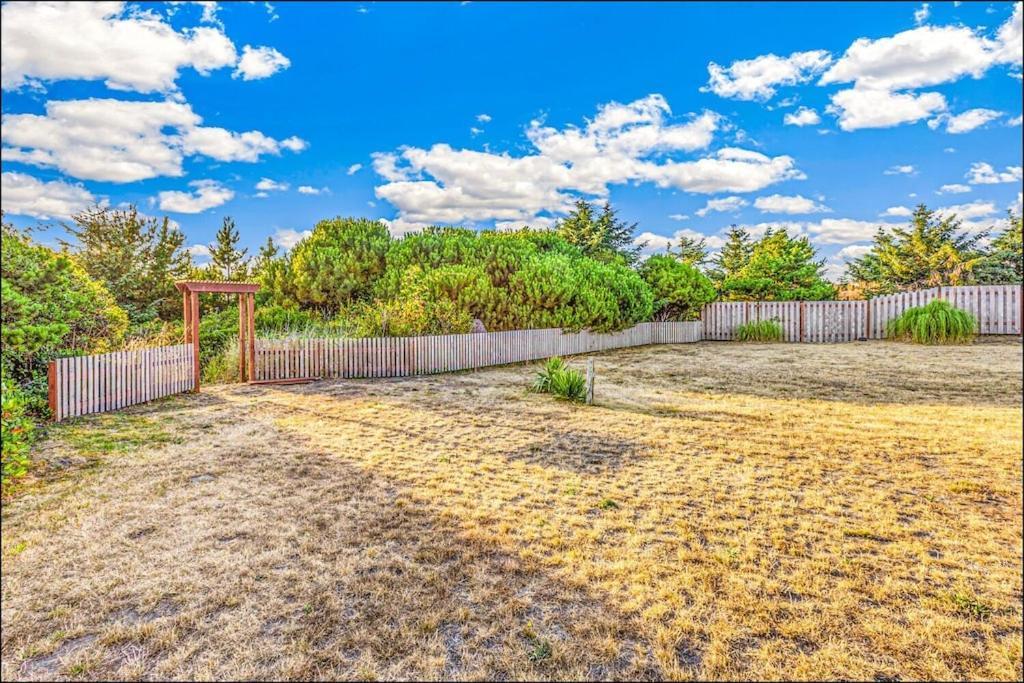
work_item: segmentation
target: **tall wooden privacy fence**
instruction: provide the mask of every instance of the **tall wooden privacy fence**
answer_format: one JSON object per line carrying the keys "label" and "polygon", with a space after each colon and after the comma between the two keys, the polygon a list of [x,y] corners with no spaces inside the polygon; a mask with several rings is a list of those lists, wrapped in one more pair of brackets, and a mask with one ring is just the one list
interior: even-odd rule
{"label": "tall wooden privacy fence", "polygon": [[641,324],[623,331],[605,334],[588,332],[564,333],[559,329],[541,329],[470,334],[411,337],[393,337],[350,339],[345,338],[256,340],[255,369],[256,380],[280,380],[309,377],[352,378],[399,377],[463,370],[627,347],[653,344],[698,342],[701,338],[701,322],[655,322]]}
{"label": "tall wooden privacy fence", "polygon": [[49,364],[49,402],[55,421],[87,414],[109,411],[194,389],[192,344],[181,344],[147,349],[57,359]]}
{"label": "tall wooden privacy fence", "polygon": [[885,325],[909,308],[923,305],[940,298],[971,313],[977,321],[979,334],[1022,334],[1022,290],[1020,285],[940,287],[879,297],[866,301],[778,302],[720,302],[707,305],[702,312],[703,340],[734,340],[736,327],[747,322],[775,320],[781,324],[786,342],[847,342],[862,338],[879,339],[885,337]]}

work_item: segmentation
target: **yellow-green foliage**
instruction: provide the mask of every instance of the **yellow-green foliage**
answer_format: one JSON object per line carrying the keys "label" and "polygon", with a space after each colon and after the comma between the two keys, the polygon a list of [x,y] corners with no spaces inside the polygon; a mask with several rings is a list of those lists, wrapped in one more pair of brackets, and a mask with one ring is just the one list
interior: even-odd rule
{"label": "yellow-green foliage", "polygon": [[970,342],[976,331],[976,322],[973,316],[967,312],[956,308],[944,300],[934,300],[925,306],[910,308],[898,317],[888,322],[886,326],[886,335],[891,339],[910,341],[921,344],[960,344]]}
{"label": "yellow-green foliage", "polygon": [[735,336],[737,341],[748,342],[778,342],[783,340],[783,330],[781,324],[775,320],[762,320],[739,325],[736,329]]}

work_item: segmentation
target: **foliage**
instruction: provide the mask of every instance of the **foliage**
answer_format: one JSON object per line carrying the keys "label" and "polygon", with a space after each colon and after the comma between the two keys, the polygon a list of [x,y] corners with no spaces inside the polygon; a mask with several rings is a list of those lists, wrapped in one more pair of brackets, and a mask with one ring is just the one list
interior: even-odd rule
{"label": "foliage", "polygon": [[3,230],[1,266],[2,300],[0,307],[2,363],[10,378],[35,397],[45,396],[46,362],[58,354],[76,354],[102,352],[115,348],[123,339],[128,323],[126,313],[118,307],[110,293],[67,256],[33,243],[28,236],[5,224]]}
{"label": "foliage", "polygon": [[229,217],[224,217],[222,225],[217,231],[214,244],[209,245],[211,261],[202,271],[203,279],[233,281],[244,281],[248,278],[249,272],[247,258],[248,248],[238,249],[238,244],[240,236],[233,219]]}
{"label": "foliage", "polygon": [[779,342],[783,340],[783,330],[781,324],[775,320],[764,320],[748,322],[737,326],[735,333],[736,340],[743,342]]}
{"label": "foliage", "polygon": [[2,491],[6,493],[11,483],[26,472],[30,463],[29,448],[33,438],[35,426],[28,415],[29,401],[23,390],[12,380],[4,375],[0,389],[0,437],[2,452],[0,459],[2,466]]}
{"label": "foliage", "polygon": [[683,263],[687,264],[696,268],[704,264],[707,260],[708,253],[707,249],[706,240],[703,238],[696,239],[682,235],[678,235],[676,248],[674,250],[670,241],[668,245],[666,251],[668,255]]}
{"label": "foliage", "polygon": [[593,209],[590,204],[581,199],[576,201],[575,208],[568,216],[558,222],[555,228],[559,236],[567,242],[580,248],[583,254],[601,261],[622,263],[629,265],[636,263],[642,245],[635,245],[633,235],[637,224],[628,224],[616,218],[616,212],[609,203],[605,203],[600,214],[595,217]]}
{"label": "foliage", "polygon": [[307,307],[316,307],[329,312],[336,312],[354,300],[367,297],[373,289],[376,280],[383,272],[391,239],[387,226],[379,221],[341,217],[318,222],[311,234],[297,245],[291,253],[287,269],[276,274],[278,279],[273,285],[285,296]]}
{"label": "foliage", "polygon": [[430,300],[419,294],[414,294],[397,299],[378,301],[361,305],[354,318],[354,337],[439,335],[468,333],[471,329],[473,320],[464,310],[460,309],[451,301],[446,299]]}
{"label": "foliage", "polygon": [[974,317],[967,312],[952,306],[949,302],[937,299],[924,306],[907,309],[900,316],[886,323],[886,334],[889,339],[906,340],[921,344],[960,344],[969,342],[974,337],[977,327]]}
{"label": "foliage", "polygon": [[710,273],[713,278],[719,281],[737,276],[748,264],[752,256],[754,245],[749,233],[744,229],[733,225],[727,232],[725,244],[718,255],[713,261],[713,268]]}
{"label": "foliage", "polygon": [[[753,245],[749,259],[739,270],[723,279],[721,286],[723,298],[730,300],[826,300],[835,298],[835,287],[822,277],[823,261],[815,261],[816,252],[806,237],[790,237],[786,230],[774,230],[769,228],[763,237]],[[735,237],[736,245],[742,245],[742,237]]]}
{"label": "foliage", "polygon": [[1009,213],[1007,229],[992,241],[990,250],[973,269],[974,282],[978,284],[1002,284],[1021,283],[1024,279],[1024,246],[1022,246],[1022,216]]}
{"label": "foliage", "polygon": [[548,359],[541,371],[538,372],[533,384],[533,390],[542,393],[549,393],[572,402],[583,403],[586,398],[586,379],[582,372],[567,365],[558,357]]}
{"label": "foliage", "polygon": [[279,249],[270,236],[260,248],[251,265],[251,277],[255,280],[262,283],[265,275],[274,263],[279,260]]}
{"label": "foliage", "polygon": [[654,297],[654,317],[658,320],[698,320],[702,306],[713,300],[716,294],[713,284],[707,277],[691,265],[670,256],[655,255],[650,257],[641,265],[639,272],[644,281],[651,287]]}
{"label": "foliage", "polygon": [[73,215],[73,225],[64,225],[68,232],[77,239],[77,244],[64,244],[72,251],[75,260],[92,278],[101,282],[113,296],[119,306],[126,311],[132,324],[156,319],[171,320],[180,316],[180,297],[174,286],[175,280],[187,277],[192,270],[191,257],[184,247],[185,235],[165,217],[161,220],[140,215],[135,206],[124,209],[96,208]]}
{"label": "foliage", "polygon": [[962,222],[955,214],[941,215],[921,204],[916,208],[909,227],[879,228],[870,251],[849,264],[847,276],[851,280],[870,284],[870,294],[885,294],[908,289],[912,290],[937,286],[970,284],[972,271],[983,258],[978,246],[985,233],[971,235],[960,231]]}

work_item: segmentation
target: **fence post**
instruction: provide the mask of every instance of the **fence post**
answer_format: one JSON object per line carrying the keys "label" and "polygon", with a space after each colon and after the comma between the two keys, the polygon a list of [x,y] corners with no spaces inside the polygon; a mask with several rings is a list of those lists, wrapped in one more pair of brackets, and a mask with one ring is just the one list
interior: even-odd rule
{"label": "fence post", "polygon": [[57,401],[56,361],[52,360],[48,362],[47,376],[48,382],[48,404],[52,414],[52,420],[59,421],[61,416],[59,415]]}
{"label": "fence post", "polygon": [[805,341],[805,302],[800,300],[799,305],[799,340],[801,343]]}
{"label": "fence post", "polygon": [[865,339],[869,341],[872,337],[871,331],[871,300],[865,300]]}
{"label": "fence post", "polygon": [[191,301],[190,304],[191,311],[190,318],[190,324],[191,338],[190,342],[193,346],[192,350],[193,362],[193,385],[192,390],[195,394],[200,392],[200,361],[199,328],[200,318],[199,297],[198,293],[193,291],[190,296]]}
{"label": "fence post", "polygon": [[594,395],[594,382],[595,378],[594,365],[594,360],[588,357],[586,365],[586,380],[585,403],[589,405],[593,403]]}

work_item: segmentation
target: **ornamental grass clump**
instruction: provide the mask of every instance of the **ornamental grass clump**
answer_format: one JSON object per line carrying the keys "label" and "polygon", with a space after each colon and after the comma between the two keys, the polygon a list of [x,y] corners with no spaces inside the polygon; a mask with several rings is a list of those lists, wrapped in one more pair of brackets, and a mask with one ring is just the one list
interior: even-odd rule
{"label": "ornamental grass clump", "polygon": [[783,330],[781,324],[774,320],[765,320],[742,324],[737,327],[735,333],[737,341],[746,342],[779,342],[783,340]]}
{"label": "ornamental grass clump", "polygon": [[542,369],[538,372],[533,385],[533,390],[540,393],[549,393],[572,402],[583,403],[586,397],[586,380],[584,374],[580,371],[569,367],[561,358],[555,357],[547,360]]}
{"label": "ornamental grass clump", "polygon": [[920,344],[961,344],[970,342],[973,338],[977,328],[975,319],[971,314],[955,307],[943,300],[934,300],[924,306],[911,308],[886,324],[886,335],[889,339],[909,341]]}

